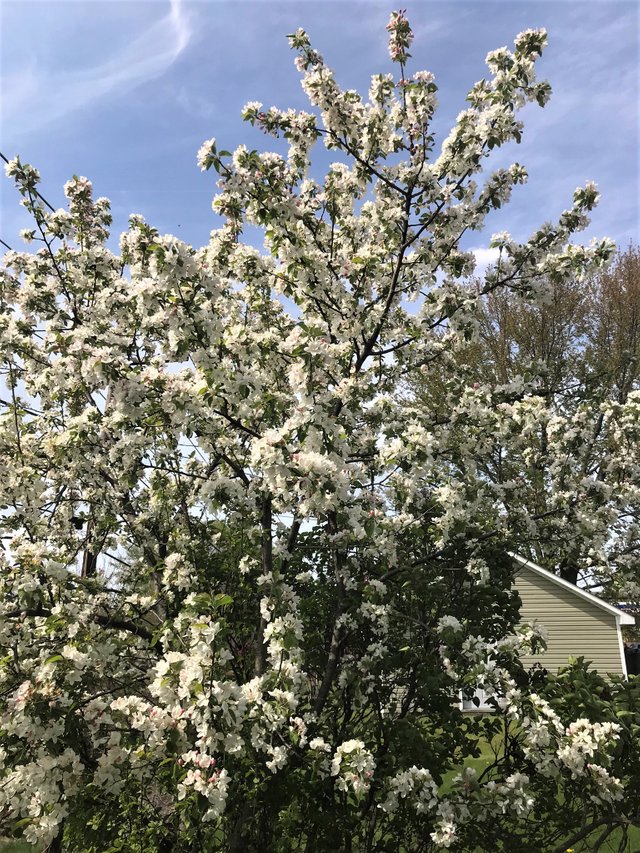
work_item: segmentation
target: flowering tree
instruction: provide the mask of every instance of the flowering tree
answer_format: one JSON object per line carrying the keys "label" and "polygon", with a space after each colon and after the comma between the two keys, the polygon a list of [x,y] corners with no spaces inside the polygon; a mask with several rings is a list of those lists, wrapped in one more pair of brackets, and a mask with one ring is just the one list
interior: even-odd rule
{"label": "flowering tree", "polygon": [[[373,76],[368,102],[341,87],[301,29],[289,37],[313,112],[245,107],[244,118],[287,143],[286,157],[239,147],[231,156],[210,140],[199,150],[199,164],[220,174],[214,206],[225,222],[198,251],[133,216],[116,255],[108,249],[109,203],[93,199],[90,181],[76,177],[65,186],[69,209],[46,212],[37,193],[38,173],[15,158],[7,167],[33,217],[37,251],[5,254],[0,290],[0,349],[4,382],[0,445],[8,466],[0,487],[3,509],[0,814],[7,830],[55,850],[426,850],[474,845],[482,825],[495,836],[495,850],[545,835],[550,790],[586,805],[592,825],[624,819],[622,757],[632,727],[618,721],[615,688],[608,703],[585,706],[584,690],[571,705],[542,683],[533,695],[516,653],[541,641],[532,627],[514,633],[518,605],[511,592],[510,531],[494,492],[474,472],[474,431],[466,444],[457,440],[463,422],[492,418],[497,402],[468,387],[444,421],[397,397],[397,388],[476,334],[479,296],[509,288],[533,299],[552,280],[585,274],[611,257],[607,239],[586,248],[568,243],[598,199],[593,185],[575,191],[573,206],[522,244],[497,236],[504,255],[476,294],[463,285],[475,262],[459,243],[527,177],[519,163],[477,182],[487,153],[523,133],[516,113],[529,100],[545,104],[551,90],[533,74],[547,35],[529,30],[487,58],[491,76],[473,86],[466,109],[436,156],[430,126],[436,103],[433,75],[405,71],[412,32],[402,12],[389,21],[391,55],[401,74]],[[506,733],[499,759],[480,778],[467,768],[453,782],[449,774],[500,732]],[[494,701],[497,715],[482,721],[462,717],[457,698],[481,684]],[[339,157],[321,181],[310,176],[310,152],[321,141]],[[532,406],[525,391],[508,416],[526,430]],[[242,241],[245,224],[264,230],[264,252]],[[557,843],[582,820],[582,810],[557,831]]]}
{"label": "flowering tree", "polygon": [[[466,410],[457,435],[466,443],[473,429],[476,439],[475,466],[479,476],[492,490],[503,509],[504,521],[521,552],[574,583],[579,579],[604,588],[614,601],[639,599],[637,563],[640,550],[640,501],[638,407],[640,400],[640,251],[632,245],[610,265],[585,281],[568,278],[547,281],[536,300],[524,300],[511,289],[496,290],[483,297],[477,336],[462,346],[449,349],[428,371],[411,379],[412,389],[424,411],[444,423],[468,387],[485,402],[480,418],[474,418],[471,428]],[[464,477],[465,453],[453,461],[457,477]],[[481,284],[472,280],[468,286],[475,292]]]}

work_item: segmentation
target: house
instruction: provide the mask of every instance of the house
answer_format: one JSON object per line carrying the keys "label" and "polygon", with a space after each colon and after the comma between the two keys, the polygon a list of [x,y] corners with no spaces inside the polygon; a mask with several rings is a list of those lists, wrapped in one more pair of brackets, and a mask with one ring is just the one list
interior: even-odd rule
{"label": "house", "polygon": [[614,673],[620,675],[627,675],[621,626],[635,624],[634,617],[581,588],[540,567],[536,564],[512,553],[516,566],[514,585],[521,598],[520,619],[525,622],[537,621],[546,629],[548,636],[547,649],[544,654],[523,656],[523,662],[528,667],[537,662],[552,672],[566,665],[569,657],[584,657],[601,673]]}
{"label": "house", "polygon": [[[567,665],[569,657],[585,657],[602,674],[608,673],[627,676],[627,672],[621,626],[636,624],[633,616],[518,555],[511,554],[515,564],[514,586],[521,598],[520,618],[522,622],[537,622],[547,631],[547,650],[541,654],[523,656],[522,661],[527,668],[538,664],[553,672]],[[477,689],[476,695],[479,705],[471,699],[461,699],[461,708],[466,711],[492,711],[492,707],[486,703],[483,690]]]}

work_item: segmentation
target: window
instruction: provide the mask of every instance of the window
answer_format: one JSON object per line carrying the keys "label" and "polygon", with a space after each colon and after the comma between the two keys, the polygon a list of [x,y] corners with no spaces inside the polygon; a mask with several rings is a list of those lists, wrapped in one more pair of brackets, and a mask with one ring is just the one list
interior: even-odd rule
{"label": "window", "polygon": [[465,698],[461,693],[460,700],[460,706],[463,711],[488,712],[494,712],[495,708],[490,704],[488,704],[486,695],[484,689],[480,688],[477,688],[473,697],[471,698]]}

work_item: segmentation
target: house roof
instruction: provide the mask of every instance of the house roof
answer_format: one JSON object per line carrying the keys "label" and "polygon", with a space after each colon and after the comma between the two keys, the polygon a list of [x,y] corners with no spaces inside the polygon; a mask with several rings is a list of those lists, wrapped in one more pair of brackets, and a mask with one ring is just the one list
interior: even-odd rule
{"label": "house roof", "polygon": [[563,588],[568,589],[577,596],[595,605],[613,615],[618,619],[621,625],[635,625],[635,617],[604,601],[600,598],[569,582],[541,567],[532,561],[524,558],[512,552],[509,552],[511,557],[522,566]]}

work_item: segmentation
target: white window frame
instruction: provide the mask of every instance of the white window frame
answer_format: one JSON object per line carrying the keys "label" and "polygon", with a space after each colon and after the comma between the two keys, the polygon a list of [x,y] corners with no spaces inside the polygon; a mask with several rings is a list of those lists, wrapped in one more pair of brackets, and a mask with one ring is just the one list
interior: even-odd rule
{"label": "white window frame", "polygon": [[[484,712],[495,712],[494,706],[487,703],[486,698],[486,694],[483,688],[477,687],[474,694],[474,697],[467,699],[460,692],[460,710],[467,712],[473,712],[477,713]],[[476,706],[471,699],[476,697],[480,700],[480,704]]]}

